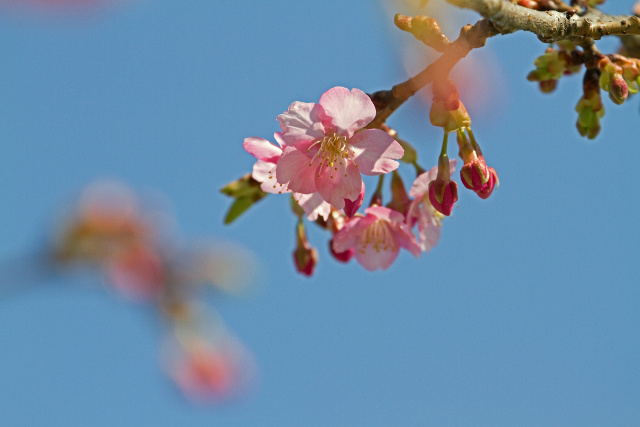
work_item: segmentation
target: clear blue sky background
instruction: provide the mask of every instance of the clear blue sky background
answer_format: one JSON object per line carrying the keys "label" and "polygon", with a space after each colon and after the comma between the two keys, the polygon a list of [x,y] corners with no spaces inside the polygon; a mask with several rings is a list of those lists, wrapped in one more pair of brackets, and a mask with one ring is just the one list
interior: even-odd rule
{"label": "clear blue sky background", "polygon": [[[263,266],[257,292],[247,300],[220,299],[215,302],[225,321],[253,353],[260,369],[257,383],[244,398],[225,405],[194,406],[181,397],[159,367],[158,351],[165,332],[156,314],[87,284],[92,280],[51,279],[0,300],[0,425],[182,426],[475,425],[638,425],[640,421],[640,283],[638,276],[640,191],[637,186],[640,130],[638,97],[619,107],[606,100],[602,133],[595,142],[579,138],[574,107],[580,95],[581,77],[564,78],[555,94],[543,95],[525,77],[545,47],[530,33],[494,37],[468,60],[491,65],[491,72],[479,83],[484,97],[466,102],[486,157],[499,173],[501,185],[486,202],[463,190],[457,208],[445,222],[440,245],[417,260],[405,252],[387,272],[368,273],[355,263],[340,265],[328,256],[325,235],[313,229],[310,236],[322,255],[313,279],[297,275],[291,263],[294,223],[286,197],[269,197],[229,228],[221,224],[229,202],[217,189],[251,169],[253,158],[241,149],[243,137],[270,137],[278,128],[275,118],[294,100],[313,102],[332,86],[357,87],[368,92],[388,88],[406,78],[402,52],[414,39],[391,28],[393,12],[370,0],[308,2],[295,0],[173,1],[132,0],[98,12],[52,16],[0,11],[0,258],[8,259],[37,250],[57,211],[87,183],[103,176],[120,179],[139,189],[153,189],[168,195],[186,239],[220,238],[239,242],[255,250]],[[441,134],[427,122],[428,106],[416,98],[401,108],[389,123],[418,147],[422,165],[435,165]],[[614,1],[608,9],[626,14],[633,1]],[[478,19],[474,14],[453,10],[463,24]],[[616,40],[602,45],[605,52],[616,48]]]}

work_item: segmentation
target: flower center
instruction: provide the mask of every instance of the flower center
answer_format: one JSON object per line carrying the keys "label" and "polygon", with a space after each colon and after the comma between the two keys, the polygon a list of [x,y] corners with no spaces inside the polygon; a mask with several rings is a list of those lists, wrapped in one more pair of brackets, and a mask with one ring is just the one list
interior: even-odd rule
{"label": "flower center", "polygon": [[395,241],[386,220],[378,219],[363,232],[360,238],[360,242],[362,246],[359,250],[362,254],[366,253],[367,246],[369,245],[378,252],[387,250],[396,251]]}
{"label": "flower center", "polygon": [[428,192],[423,198],[422,202],[427,213],[430,218],[433,225],[438,226],[442,226],[442,220],[446,216],[437,211],[432,205],[429,199]]}
{"label": "flower center", "polygon": [[353,158],[355,152],[351,148],[345,136],[333,134],[325,137],[317,141],[306,150],[310,151],[313,146],[320,145],[319,149],[310,162],[308,166],[313,166],[316,159],[319,159],[318,177],[323,171],[330,170],[330,178],[334,178],[334,172],[337,172],[340,167],[343,171],[346,178],[347,174],[347,165],[348,161],[352,161],[357,168],[357,165]]}

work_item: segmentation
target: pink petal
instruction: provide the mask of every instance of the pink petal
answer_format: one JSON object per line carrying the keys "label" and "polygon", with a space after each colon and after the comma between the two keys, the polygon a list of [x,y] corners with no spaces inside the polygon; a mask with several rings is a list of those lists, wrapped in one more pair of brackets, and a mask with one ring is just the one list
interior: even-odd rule
{"label": "pink petal", "polygon": [[416,257],[420,256],[421,249],[414,235],[409,226],[403,223],[398,223],[396,222],[391,225],[392,232],[396,241],[400,246],[404,248],[410,252]]}
{"label": "pink petal", "polygon": [[285,148],[287,144],[285,142],[282,137],[283,133],[281,132],[277,132],[275,133],[274,134],[274,138],[279,145],[283,149]]}
{"label": "pink petal", "polygon": [[373,271],[379,268],[385,270],[396,260],[399,254],[399,247],[394,247],[392,251],[390,246],[387,250],[375,250],[371,245],[367,245],[364,249],[361,247],[355,247],[355,258],[366,270]]}
{"label": "pink petal", "polygon": [[256,181],[261,182],[261,188],[264,192],[277,194],[290,192],[286,184],[282,184],[277,181],[276,174],[276,164],[259,160],[254,164],[252,176]]}
{"label": "pink petal", "polygon": [[393,159],[399,159],[404,155],[404,151],[400,144],[396,141],[387,133],[379,129],[369,129],[356,133],[349,141],[355,156],[354,160],[363,175],[377,175],[390,172],[398,168],[399,163]]}
{"label": "pink petal", "polygon": [[346,170],[340,167],[336,170],[321,164],[318,168],[318,172],[315,176],[315,185],[322,198],[337,209],[343,209],[345,205],[344,199],[356,200],[360,193],[362,185],[362,180],[357,167],[351,162],[346,162]]}
{"label": "pink petal", "polygon": [[428,218],[425,216],[421,216],[419,219],[418,226],[420,242],[420,247],[424,252],[428,252],[432,248],[436,246],[440,238],[441,232],[441,226],[434,224],[430,217]]}
{"label": "pink petal", "polygon": [[419,215],[419,209],[422,202],[422,198],[417,198],[412,200],[405,218],[405,222],[410,228],[414,226]]}
{"label": "pink petal", "polygon": [[276,174],[271,172],[275,172],[275,168],[276,164],[275,163],[259,160],[255,162],[253,168],[252,177],[257,181],[262,183],[269,179],[269,176]]}
{"label": "pink petal", "polygon": [[339,253],[341,253],[355,247],[358,243],[361,235],[367,227],[375,221],[375,218],[368,217],[356,216],[348,221],[341,230],[336,233],[333,238],[333,250]]}
{"label": "pink petal", "polygon": [[282,149],[276,146],[265,139],[257,137],[250,137],[244,139],[243,148],[248,152],[259,160],[262,160],[268,162],[276,163],[282,153]]}
{"label": "pink petal", "polygon": [[373,120],[376,114],[375,106],[367,94],[360,90],[355,88],[350,91],[346,88],[342,87],[334,87],[323,94],[320,99],[319,104],[323,107],[325,112],[331,119],[331,124],[336,133],[350,137],[358,130],[364,127]]}
{"label": "pink petal", "polygon": [[292,103],[287,111],[277,117],[282,131],[282,140],[289,145],[293,145],[300,142],[313,140],[325,137],[325,127],[323,123],[328,123],[328,119],[323,109],[319,104],[310,103],[296,102]]}
{"label": "pink petal", "polygon": [[310,166],[310,160],[304,152],[292,146],[287,146],[279,160],[276,167],[276,175],[278,183],[284,184],[288,184],[289,189],[299,193],[308,194],[316,192],[315,176],[316,166]]}
{"label": "pink petal", "polygon": [[428,188],[430,182],[436,179],[437,175],[437,165],[427,172],[422,173],[415,179],[409,192],[409,196],[417,198],[422,198],[426,194],[428,194]]}
{"label": "pink petal", "polygon": [[323,200],[322,196],[318,193],[306,194],[294,193],[294,198],[303,209],[310,221],[316,221],[319,215],[326,221],[331,211],[331,205]]}
{"label": "pink petal", "polygon": [[400,213],[389,208],[381,206],[372,206],[374,207],[369,207],[365,209],[365,214],[373,216],[378,219],[384,219],[389,221],[400,222],[404,222],[404,216]]}

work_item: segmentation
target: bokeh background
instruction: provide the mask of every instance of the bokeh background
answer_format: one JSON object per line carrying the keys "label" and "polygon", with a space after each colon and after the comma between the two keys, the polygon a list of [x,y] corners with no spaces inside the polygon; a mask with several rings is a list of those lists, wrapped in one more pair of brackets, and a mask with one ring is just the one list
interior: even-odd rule
{"label": "bokeh background", "polygon": [[[427,53],[411,36],[392,27],[393,12],[409,12],[409,4],[365,0],[308,2],[293,0],[173,1],[131,0],[52,8],[0,3],[0,258],[6,260],[0,290],[0,425],[184,426],[471,425],[638,425],[640,418],[640,283],[638,276],[640,191],[637,186],[640,125],[638,96],[619,107],[606,100],[602,132],[595,142],[578,137],[574,107],[580,97],[581,76],[563,79],[555,93],[543,96],[525,77],[545,47],[531,33],[493,37],[484,49],[473,51],[457,70],[460,92],[487,160],[499,173],[501,185],[486,202],[463,190],[453,215],[445,220],[440,245],[417,260],[405,252],[388,271],[369,273],[354,262],[343,266],[329,256],[326,235],[310,226],[310,240],[319,248],[320,260],[313,279],[296,274],[292,262],[295,222],[285,197],[269,196],[228,228],[221,223],[230,201],[218,192],[221,186],[249,171],[254,160],[240,146],[246,136],[270,137],[279,128],[275,118],[295,100],[316,102],[324,91],[338,84],[371,92],[392,87],[425,61]],[[254,385],[240,398],[212,405],[195,405],[183,397],[162,371],[158,354],[166,329],[153,309],[127,302],[99,286],[100,277],[37,277],[11,268],[43,247],[57,215],[87,183],[99,178],[116,178],[140,191],[164,194],[170,202],[184,240],[234,241],[253,249],[262,264],[254,292],[244,299],[217,297],[213,302],[227,324],[253,354],[259,369]],[[418,96],[399,109],[388,123],[417,147],[423,167],[435,165],[442,132],[428,124],[428,105]],[[454,39],[461,24],[475,22],[477,15],[446,6],[433,13],[451,14],[444,31]],[[626,14],[634,1],[608,1],[607,10]],[[598,45],[607,53],[618,49],[616,39]],[[415,174],[407,168],[402,174],[409,182]]]}

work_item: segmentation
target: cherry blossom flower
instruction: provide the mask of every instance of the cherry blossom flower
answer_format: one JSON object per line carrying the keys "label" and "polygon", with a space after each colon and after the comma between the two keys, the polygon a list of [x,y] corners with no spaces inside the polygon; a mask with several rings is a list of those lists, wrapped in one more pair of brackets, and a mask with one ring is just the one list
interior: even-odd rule
{"label": "cherry blossom flower", "polygon": [[[414,182],[410,190],[409,195],[414,198],[409,208],[406,218],[406,222],[411,228],[417,223],[419,240],[422,251],[427,252],[437,244],[439,240],[441,232],[441,222],[444,217],[444,215],[435,209],[429,199],[429,183],[437,178],[438,169],[437,165],[430,170],[419,175]],[[453,174],[455,170],[456,160],[450,160],[450,174]]]}
{"label": "cherry blossom flower", "polygon": [[[264,192],[277,194],[288,193],[292,193],[286,182],[281,184],[276,178],[276,165],[286,145],[282,138],[282,132],[274,133],[274,137],[278,145],[274,145],[265,139],[257,137],[251,137],[244,140],[243,146],[247,152],[257,158],[257,160],[253,167],[252,177],[257,181],[261,183],[261,188]],[[305,194],[297,193],[293,193],[293,197],[304,210],[309,220],[314,221],[320,216],[326,220],[332,207],[317,193]]]}
{"label": "cherry blossom flower", "polygon": [[365,209],[365,216],[355,216],[333,237],[333,250],[338,253],[347,251],[351,248],[355,249],[354,257],[366,270],[373,271],[379,268],[385,270],[393,263],[398,256],[400,248],[405,248],[418,258],[420,254],[420,247],[409,226],[405,224],[403,215],[386,207],[375,206]]}
{"label": "cherry blossom flower", "polygon": [[398,168],[399,164],[395,159],[402,158],[404,151],[398,142],[386,132],[379,129],[363,129],[376,115],[375,107],[368,95],[358,89],[349,90],[343,87],[334,87],[323,94],[318,104],[298,102],[292,103],[287,111],[278,117],[282,131],[282,138],[286,145],[278,162],[275,177],[278,183],[286,185],[293,191],[305,194],[319,193],[323,199],[337,209],[344,209],[346,200],[354,201],[358,199],[362,186],[361,173],[365,175],[378,175],[390,172]]}

